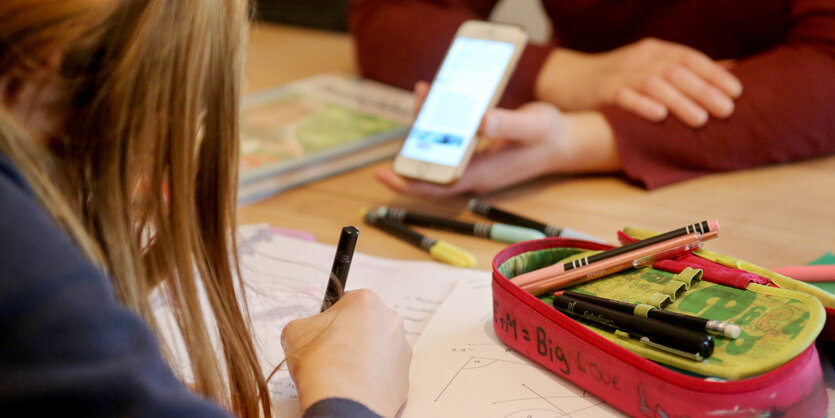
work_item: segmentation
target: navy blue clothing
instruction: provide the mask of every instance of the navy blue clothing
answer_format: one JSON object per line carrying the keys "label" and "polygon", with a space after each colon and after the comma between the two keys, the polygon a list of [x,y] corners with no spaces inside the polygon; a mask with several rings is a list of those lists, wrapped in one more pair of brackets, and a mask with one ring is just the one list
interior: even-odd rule
{"label": "navy blue clothing", "polygon": [[315,403],[306,410],[303,418],[325,418],[336,417],[359,418],[381,418],[381,417],[360,403],[351,400],[340,398],[329,398]]}
{"label": "navy blue clothing", "polygon": [[[20,410],[32,416],[52,415],[81,416],[137,416],[160,417],[176,416],[227,417],[228,413],[221,408],[193,394],[179,381],[163,359],[156,338],[140,317],[119,304],[107,276],[92,264],[38,203],[19,173],[4,156],[0,154],[0,411]],[[332,415],[316,413],[315,417],[333,416],[376,417],[371,411],[355,402],[342,399],[330,399],[317,404],[317,411],[331,411]]]}

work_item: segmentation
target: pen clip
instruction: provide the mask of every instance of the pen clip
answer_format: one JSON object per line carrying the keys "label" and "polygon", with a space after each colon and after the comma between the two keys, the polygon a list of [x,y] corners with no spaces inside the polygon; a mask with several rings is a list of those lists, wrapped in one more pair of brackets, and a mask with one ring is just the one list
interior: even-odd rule
{"label": "pen clip", "polygon": [[673,248],[666,251],[650,255],[636,259],[632,262],[633,267],[637,268],[649,265],[661,260],[665,260],[671,258],[697,250],[702,248],[704,244],[703,240],[700,239],[694,242],[685,244],[679,247]]}
{"label": "pen clip", "polygon": [[644,336],[639,339],[639,341],[645,344],[658,349],[664,351],[683,357],[696,361],[700,361],[705,360],[700,353],[691,353],[687,352],[663,345],[653,342],[649,338]]}

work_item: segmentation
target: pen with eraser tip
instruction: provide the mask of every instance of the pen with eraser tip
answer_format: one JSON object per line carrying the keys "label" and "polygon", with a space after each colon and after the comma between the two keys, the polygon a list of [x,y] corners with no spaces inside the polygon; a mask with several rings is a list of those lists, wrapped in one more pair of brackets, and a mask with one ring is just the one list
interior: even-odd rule
{"label": "pen with eraser tip", "polygon": [[556,293],[611,309],[626,313],[630,313],[646,317],[668,323],[699,331],[704,331],[723,336],[731,339],[735,339],[739,337],[741,330],[739,326],[725,322],[712,320],[656,308],[648,305],[639,305],[630,303],[572,291],[561,291]]}
{"label": "pen with eraser tip", "polygon": [[325,296],[319,312],[323,312],[338,301],[345,289],[354,251],[358,237],[359,231],[355,226],[346,226],[342,228],[339,240],[337,245],[331,270],[331,276],[327,286]]}
{"label": "pen with eraser tip", "polygon": [[563,264],[563,269],[566,271],[632,251],[637,249],[646,247],[691,233],[706,234],[713,232],[719,233],[720,228],[717,220],[706,220],[701,222],[693,224],[664,233],[640,240],[618,247],[581,258]]}
{"label": "pen with eraser tip", "polygon": [[487,223],[483,222],[469,223],[406,210],[402,208],[381,206],[377,210],[377,214],[388,219],[407,224],[450,231],[489,239],[500,242],[513,243],[545,238],[545,234],[537,230],[518,226],[499,223]]}
{"label": "pen with eraser tip", "polygon": [[542,232],[547,236],[586,240],[599,243],[606,243],[605,241],[587,234],[568,228],[563,228],[545,224],[495,207],[483,201],[474,198],[469,201],[468,206],[472,212],[483,216],[494,221],[517,226],[533,229]]}
{"label": "pen with eraser tip", "polygon": [[444,241],[431,238],[417,232],[401,224],[379,216],[376,212],[363,209],[361,215],[365,222],[418,247],[429,253],[436,260],[452,265],[460,267],[469,268],[474,267],[477,263],[475,258],[472,254]]}
{"label": "pen with eraser tip", "polygon": [[558,294],[553,297],[553,306],[560,311],[622,331],[636,338],[640,342],[666,352],[698,361],[704,360],[712,355],[714,348],[714,340],[709,334],[676,326],[660,321],[631,314],[624,313],[563,295]]}
{"label": "pen with eraser tip", "polygon": [[650,265],[659,260],[673,257],[702,248],[705,241],[716,237],[718,233],[714,231],[704,234],[692,233],[640,248],[621,254],[577,267],[566,269],[570,263],[559,263],[522,274],[511,279],[512,282],[524,290],[536,296],[545,292],[581,283],[630,268],[636,268]]}

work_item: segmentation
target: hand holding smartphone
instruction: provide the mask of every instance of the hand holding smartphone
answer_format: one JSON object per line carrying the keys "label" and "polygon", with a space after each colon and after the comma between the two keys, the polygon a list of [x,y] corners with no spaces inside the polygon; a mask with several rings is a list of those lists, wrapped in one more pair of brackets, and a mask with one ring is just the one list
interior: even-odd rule
{"label": "hand holding smartphone", "polygon": [[486,110],[495,105],[501,95],[527,40],[527,34],[517,26],[477,21],[466,21],[459,29],[410,132],[394,162],[393,168],[396,173],[403,176],[440,184],[448,184],[461,177],[475,149],[476,143],[476,133]]}

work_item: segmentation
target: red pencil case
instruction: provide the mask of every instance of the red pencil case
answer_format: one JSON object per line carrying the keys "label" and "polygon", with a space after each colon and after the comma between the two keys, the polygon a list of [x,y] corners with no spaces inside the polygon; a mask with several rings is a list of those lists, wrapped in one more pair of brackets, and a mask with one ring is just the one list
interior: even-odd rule
{"label": "red pencil case", "polygon": [[604,250],[612,247],[590,242],[558,238],[548,238],[511,245],[493,259],[493,278],[494,328],[497,336],[510,347],[550,370],[582,387],[613,406],[633,416],[775,416],[824,416],[828,403],[819,357],[813,343],[789,361],[770,371],[740,380],[714,381],[682,373],[637,355],[593,331],[516,286],[500,272],[500,267],[517,255],[562,247],[568,247],[591,250]]}

